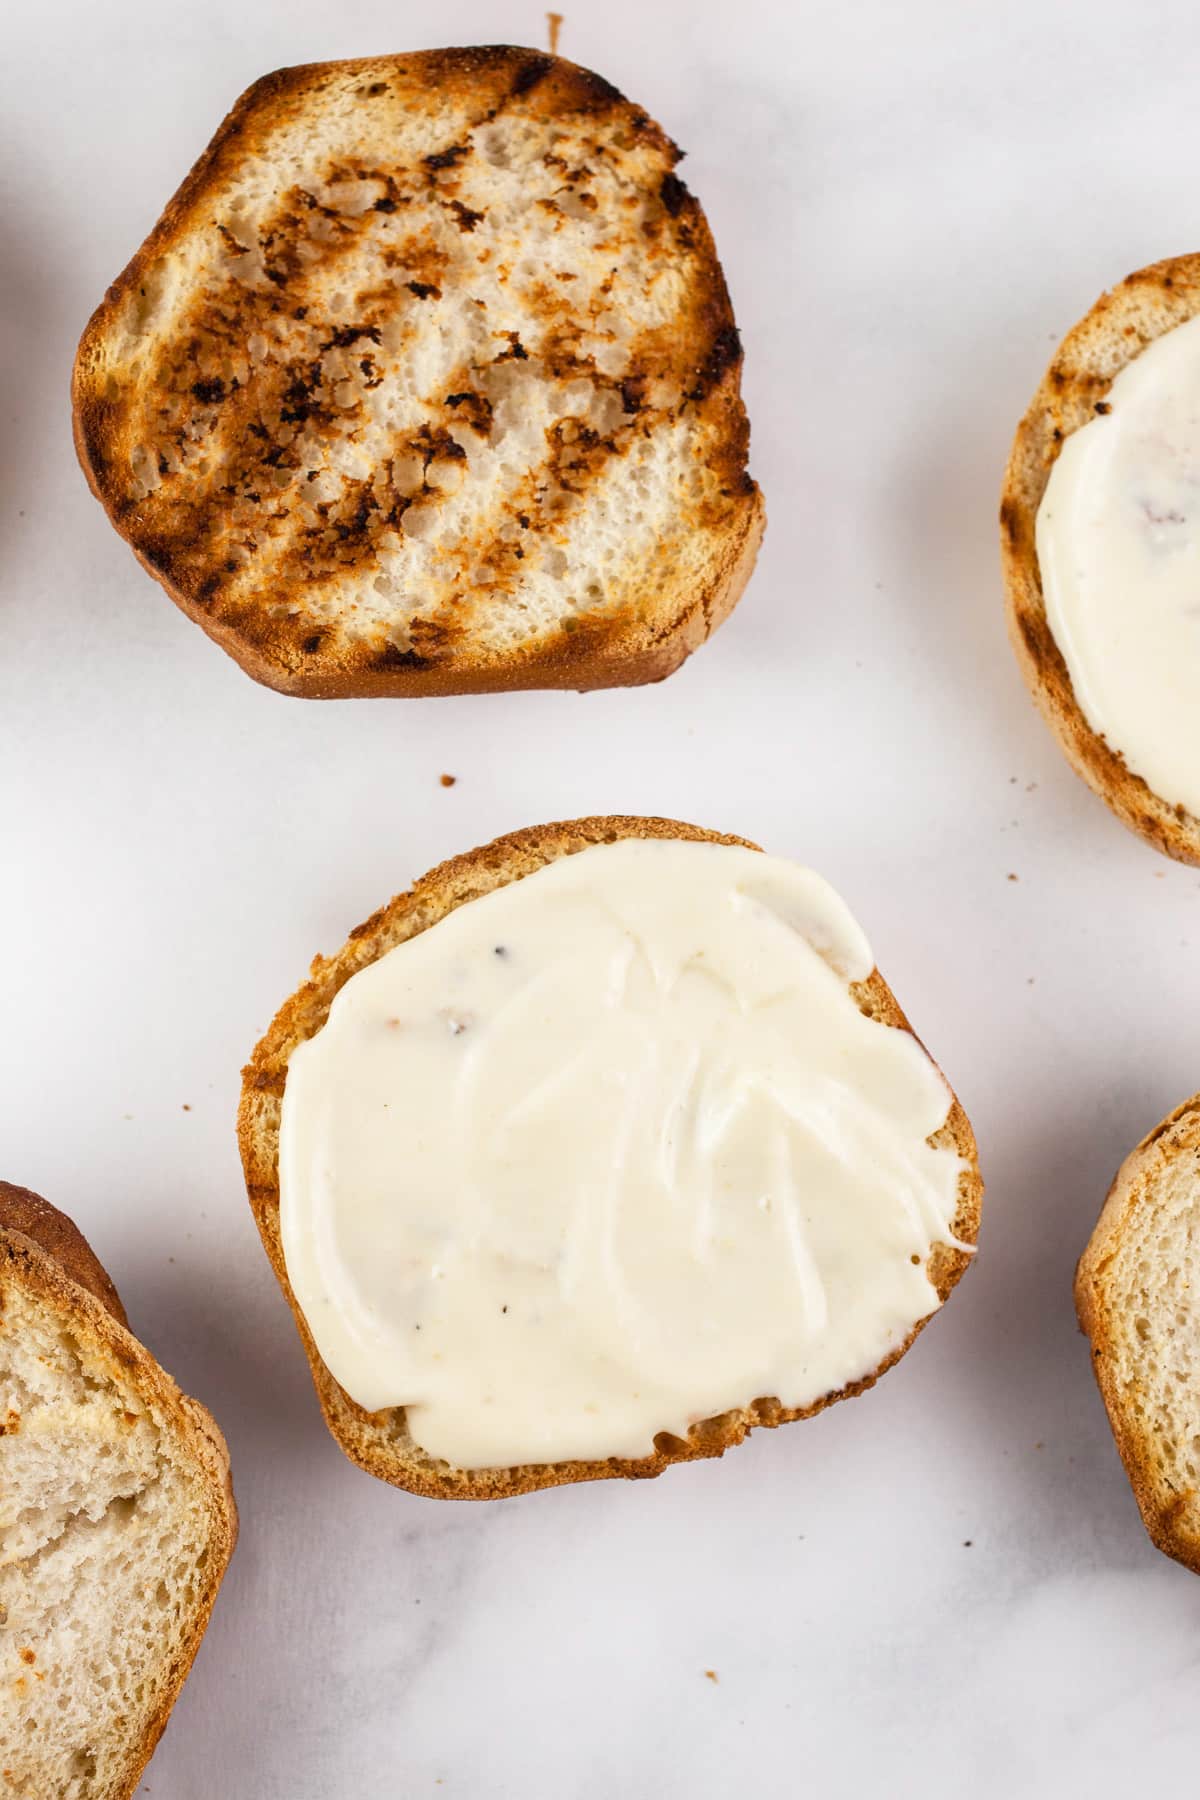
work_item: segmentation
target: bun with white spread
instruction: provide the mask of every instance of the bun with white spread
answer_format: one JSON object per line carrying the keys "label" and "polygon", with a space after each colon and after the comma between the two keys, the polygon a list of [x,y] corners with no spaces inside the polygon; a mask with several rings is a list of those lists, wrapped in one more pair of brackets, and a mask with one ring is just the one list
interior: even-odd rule
{"label": "bun with white spread", "polygon": [[1125,824],[1170,857],[1200,864],[1200,256],[1186,256],[1143,268],[1103,296],[1063,341],[1016,435],[1004,483],[1001,520],[1010,634],[1026,680],[1072,765]]}
{"label": "bun with white spread", "polygon": [[868,1386],[903,1353],[965,1269],[977,1235],[982,1188],[969,1121],[905,1021],[848,909],[820,877],[735,840],[659,819],[597,818],[523,831],[443,865],[373,916],[283,1007],[246,1069],[238,1131],[251,1202],[268,1255],[296,1316],[330,1430],[352,1460],[394,1484],[436,1497],[494,1498],[574,1480],[658,1474],[671,1463],[721,1453],[755,1426],[800,1419]]}

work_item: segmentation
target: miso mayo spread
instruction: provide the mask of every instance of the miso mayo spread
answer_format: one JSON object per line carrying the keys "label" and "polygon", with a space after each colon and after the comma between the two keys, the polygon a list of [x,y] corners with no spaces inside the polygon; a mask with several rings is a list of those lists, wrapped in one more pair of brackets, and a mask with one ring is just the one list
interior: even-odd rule
{"label": "miso mayo spread", "polygon": [[925,1140],[946,1121],[951,1095],[912,1035],[867,1020],[847,990],[874,967],[869,946],[839,897],[812,872],[746,849],[694,842],[633,840],[586,849],[462,907],[352,977],[337,995],[324,1028],[290,1057],[279,1145],[282,1237],[290,1282],[324,1361],[351,1396],[370,1412],[403,1404],[417,1444],[463,1468],[650,1454],[655,1436],[767,1396],[799,1407],[869,1373],[939,1302],[925,1267],[932,1244],[950,1241],[962,1161]]}
{"label": "miso mayo spread", "polygon": [[1037,518],[1037,550],[1048,622],[1067,666],[1077,700],[1088,723],[1162,799],[1200,815],[1200,319],[1193,319],[1156,339],[1117,375],[1106,398],[1107,409],[1066,439],[1051,472]]}

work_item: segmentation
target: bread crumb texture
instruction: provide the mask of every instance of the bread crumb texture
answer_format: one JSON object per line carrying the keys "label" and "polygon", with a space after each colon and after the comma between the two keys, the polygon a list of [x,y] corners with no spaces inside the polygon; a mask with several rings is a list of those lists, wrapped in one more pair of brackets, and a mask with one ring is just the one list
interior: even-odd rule
{"label": "bread crumb texture", "polygon": [[762,530],[761,496],[747,473],[748,427],[739,394],[741,350],[721,269],[702,209],[673,171],[680,153],[658,126],[599,77],[546,54],[500,46],[285,69],[250,88],[86,329],[75,370],[76,432],[82,463],[115,524],[176,599],[259,680],[298,693],[438,692],[534,685],[593,686],[657,678],[679,663],[736,601]]}
{"label": "bread crumb texture", "polygon": [[233,1542],[233,1511],[214,1427],[198,1407],[181,1422],[174,1412],[192,1408],[133,1339],[70,1280],[46,1277],[46,1262],[27,1239],[0,1231],[0,1745],[1,1793],[22,1800],[104,1800],[132,1793],[192,1657]]}
{"label": "bread crumb texture", "polygon": [[1200,1573],[1200,1095],[1180,1107],[1132,1153],[1119,1172],[1077,1273],[1076,1298],[1081,1323],[1092,1342],[1094,1367],[1118,1445],[1150,1535],[1158,1547]]}

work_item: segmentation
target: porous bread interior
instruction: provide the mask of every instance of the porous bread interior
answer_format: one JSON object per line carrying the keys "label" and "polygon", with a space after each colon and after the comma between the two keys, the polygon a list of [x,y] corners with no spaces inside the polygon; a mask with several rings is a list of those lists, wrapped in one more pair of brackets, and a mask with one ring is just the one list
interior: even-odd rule
{"label": "porous bread interior", "polygon": [[585,72],[522,52],[501,52],[466,76],[452,59],[439,86],[420,55],[283,73],[251,90],[240,129],[204,176],[196,202],[167,221],[86,333],[77,378],[88,453],[101,496],[147,562],[194,604],[212,607],[285,661],[299,648],[314,668],[355,649],[417,663],[454,654],[493,663],[600,620],[638,628],[648,641],[697,597],[711,603],[762,509],[745,469],[746,425],[736,390],[737,347],[727,295],[702,213],[671,172],[677,153],[656,126]]}
{"label": "porous bread interior", "polygon": [[1199,1095],[1180,1108],[1131,1155],[1119,1173],[1096,1232],[1080,1266],[1076,1290],[1081,1320],[1093,1343],[1096,1371],[1117,1439],[1148,1528],[1159,1547],[1200,1571],[1200,1099]]}
{"label": "porous bread interior", "polygon": [[[288,1281],[279,1227],[278,1138],[288,1058],[294,1048],[322,1027],[336,993],[358,970],[464,903],[590,845],[635,837],[756,845],[674,820],[603,815],[523,830],[441,865],[358,927],[335,957],[314,959],[310,980],[283,1006],[244,1072],[238,1132],[249,1197],[267,1253],[297,1322],[326,1420],[339,1444],[362,1468],[396,1485],[437,1498],[492,1499],[576,1481],[654,1477],[675,1463],[722,1454],[754,1429],[811,1417],[830,1404],[865,1391],[910,1348],[924,1321],[872,1373],[806,1408],[788,1409],[772,1396],[694,1425],[684,1438],[661,1432],[652,1455],[636,1461],[618,1458],[465,1471],[429,1455],[412,1439],[403,1406],[370,1415],[352,1401],[325,1367]],[[967,1266],[979,1229],[983,1186],[972,1129],[960,1104],[953,1096],[947,1120],[930,1142],[954,1148],[963,1160],[953,1233],[958,1245],[936,1244],[927,1265],[930,1281],[944,1301]],[[861,1010],[887,1027],[909,1030],[908,1021],[877,969],[850,989]]]}
{"label": "porous bread interior", "polygon": [[211,1476],[182,1445],[142,1381],[119,1365],[89,1329],[86,1311],[73,1329],[59,1305],[0,1266],[0,1792],[20,1800],[103,1800],[129,1793],[170,1703],[214,1582],[209,1560],[215,1530]]}
{"label": "porous bread interior", "polygon": [[1071,765],[1125,825],[1168,856],[1185,863],[1200,864],[1200,819],[1157,794],[1089,724],[1079,705],[1066,663],[1048,623],[1036,547],[1036,519],[1052,469],[1065,438],[1094,419],[1117,374],[1152,341],[1200,313],[1200,255],[1165,260],[1132,274],[1100,299],[1063,340],[1016,434],[1004,480],[1000,512],[1009,635],[1026,682]]}

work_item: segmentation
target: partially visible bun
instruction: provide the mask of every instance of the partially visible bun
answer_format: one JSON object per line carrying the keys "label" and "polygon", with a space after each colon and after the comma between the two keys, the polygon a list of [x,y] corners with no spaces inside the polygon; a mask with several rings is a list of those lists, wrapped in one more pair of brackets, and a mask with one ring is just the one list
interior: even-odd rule
{"label": "partially visible bun", "polygon": [[1078,703],[1066,664],[1047,619],[1036,547],[1036,519],[1051,471],[1065,438],[1094,418],[1117,375],[1152,341],[1200,313],[1200,255],[1169,259],[1138,271],[1102,297],[1064,339],[1018,429],[1004,479],[1000,515],[1009,633],[1021,669],[1036,701],[1072,766],[1124,824],[1166,855],[1185,863],[1200,864],[1200,819],[1154,792],[1090,726]]}
{"label": "partially visible bun", "polygon": [[1200,1574],[1200,1333],[1197,1329],[1197,1296],[1200,1292],[1200,1094],[1184,1102],[1133,1150],[1119,1169],[1075,1276],[1075,1299],[1080,1325],[1091,1341],[1093,1366],[1117,1445],[1149,1535],[1160,1550]]}
{"label": "partially visible bun", "polygon": [[134,1793],[196,1654],[236,1540],[237,1522],[224,1440],[207,1410],[184,1395],[130,1331],[110,1280],[72,1221],[29,1190],[0,1182],[0,1624],[0,1769],[13,1800],[123,1800]]}

